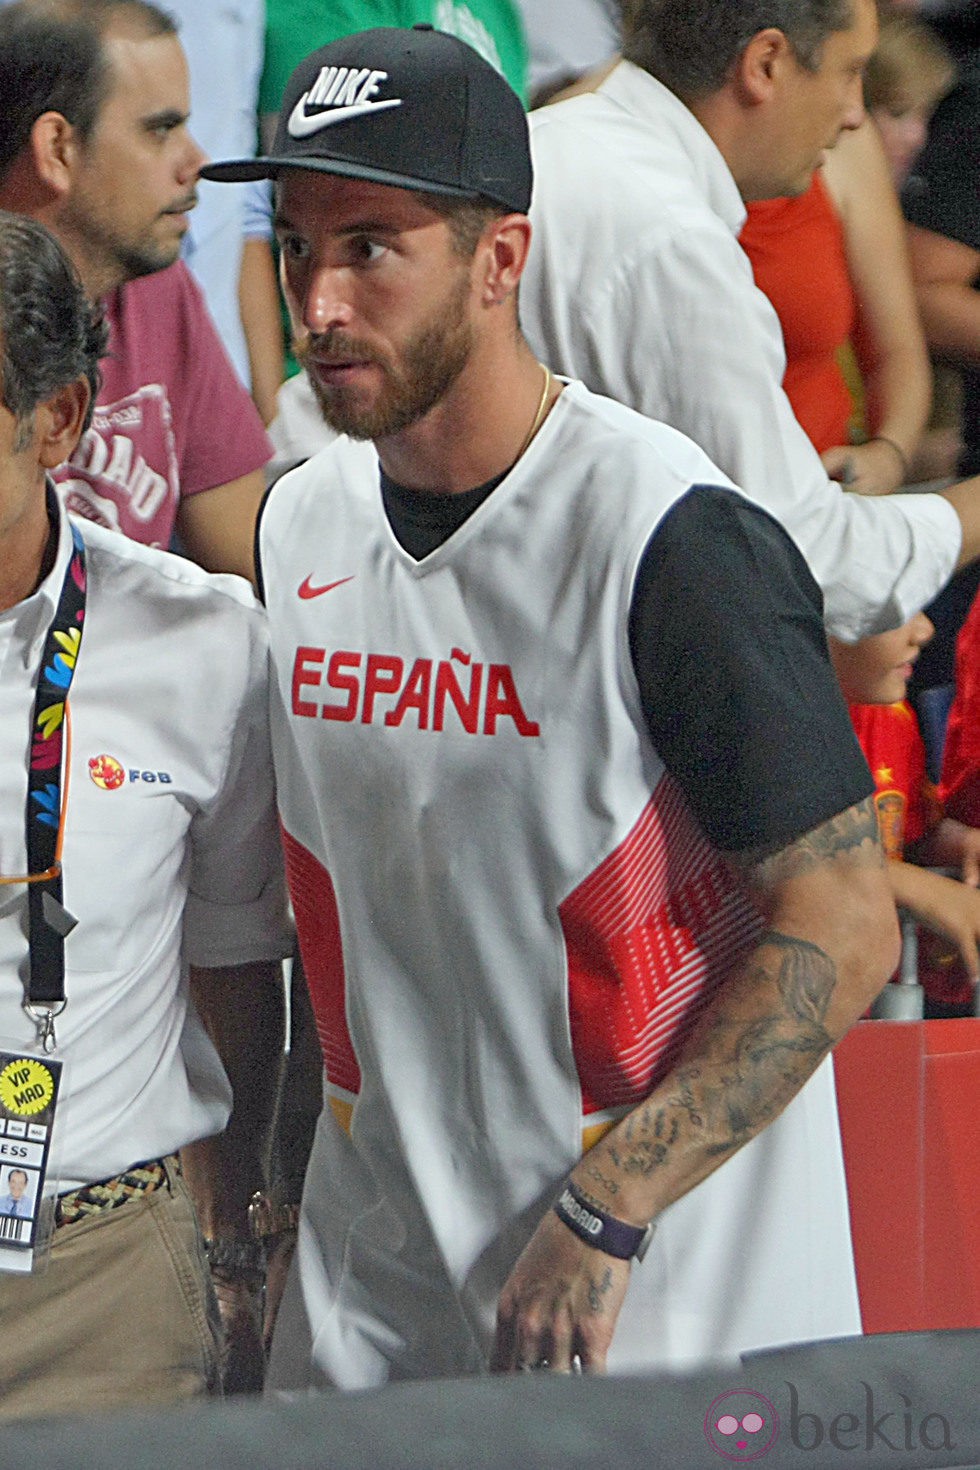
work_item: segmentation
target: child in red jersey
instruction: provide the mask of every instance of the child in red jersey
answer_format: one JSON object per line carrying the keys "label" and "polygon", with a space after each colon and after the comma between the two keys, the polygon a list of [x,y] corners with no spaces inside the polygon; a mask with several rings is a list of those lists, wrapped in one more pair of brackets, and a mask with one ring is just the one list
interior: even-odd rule
{"label": "child in red jersey", "polygon": [[[915,715],[904,694],[917,654],[933,635],[932,623],[920,612],[901,628],[848,645],[830,639],[830,652],[859,739],[875,780],[875,799],[895,900],[943,942],[923,946],[922,979],[931,1001],[969,1010],[980,968],[980,831],[945,812],[926,774],[925,750]],[[957,870],[962,882],[926,870],[920,863]],[[980,759],[975,766],[977,809],[980,816]],[[980,657],[976,663],[978,712],[980,708]],[[980,617],[977,613],[975,638],[980,639]],[[980,732],[974,737],[980,754]]]}

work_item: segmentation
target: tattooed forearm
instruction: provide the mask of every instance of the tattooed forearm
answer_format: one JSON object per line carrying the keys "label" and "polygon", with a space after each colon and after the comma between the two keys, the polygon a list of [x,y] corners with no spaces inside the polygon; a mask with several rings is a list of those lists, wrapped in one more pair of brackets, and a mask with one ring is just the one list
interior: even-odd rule
{"label": "tattooed forearm", "polygon": [[799,1092],[847,1028],[873,999],[897,961],[897,925],[871,799],[843,812],[778,853],[753,852],[736,859],[745,891],[767,929],[702,998],[652,1080],[647,1095],[600,1139],[572,1173],[580,1186],[594,1192],[595,1205],[639,1225],[685,1194],[770,1124]]}
{"label": "tattooed forearm", "polygon": [[712,1008],[695,1027],[684,1050],[698,1057],[697,1063],[680,1063],[651,1097],[624,1120],[623,1126],[586,1159],[589,1175],[613,1195],[620,1190],[616,1179],[646,1177],[673,1164],[678,1153],[699,1153],[706,1162],[732,1153],[777,1116],[830,1049],[833,1039],[823,1024],[837,982],[835,964],[817,945],[772,930],[761,938],[748,969],[749,993],[763,999],[748,1015],[744,1001],[729,999]]}
{"label": "tattooed forearm", "polygon": [[[619,1192],[620,1185],[610,1172],[597,1167],[591,1156],[588,1156],[584,1167],[584,1173],[591,1182],[598,1185],[603,1192],[603,1198],[614,1198]],[[619,1160],[614,1149],[610,1150],[610,1155],[615,1165],[619,1168]]]}
{"label": "tattooed forearm", "polygon": [[755,883],[769,886],[804,873],[845,854],[860,854],[876,867],[882,866],[885,860],[880,842],[877,815],[873,799],[869,797],[829,820],[789,845],[773,853],[750,852],[728,856],[732,864]]}

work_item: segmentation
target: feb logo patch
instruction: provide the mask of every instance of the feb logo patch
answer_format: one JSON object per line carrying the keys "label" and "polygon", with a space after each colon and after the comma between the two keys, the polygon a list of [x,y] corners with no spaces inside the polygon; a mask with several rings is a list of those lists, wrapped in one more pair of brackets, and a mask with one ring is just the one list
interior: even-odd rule
{"label": "feb logo patch", "polygon": [[111,791],[119,789],[125,781],[125,771],[122,765],[112,756],[105,754],[101,754],[90,759],[88,763],[89,774],[92,781],[101,789]]}

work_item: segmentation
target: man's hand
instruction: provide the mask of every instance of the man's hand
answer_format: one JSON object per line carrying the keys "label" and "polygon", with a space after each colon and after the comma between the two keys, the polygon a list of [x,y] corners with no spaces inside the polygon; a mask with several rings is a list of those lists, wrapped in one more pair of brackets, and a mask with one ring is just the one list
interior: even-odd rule
{"label": "man's hand", "polygon": [[262,1332],[262,1293],[261,1280],[234,1279],[216,1271],[212,1277],[223,1327],[223,1344],[221,1358],[221,1379],[225,1395],[257,1393],[262,1390],[265,1368],[265,1357]]}
{"label": "man's hand", "polygon": [[887,440],[872,439],[861,445],[835,447],[824,452],[820,457],[830,478],[841,483],[844,488],[864,495],[881,495],[893,492],[903,483],[905,465],[902,453]]}
{"label": "man's hand", "polygon": [[539,1225],[504,1286],[498,1304],[496,1337],[490,1368],[496,1372],[541,1370],[567,1374],[578,1369],[588,1373],[605,1373],[607,1355],[629,1279],[630,1262],[614,1258],[582,1242],[550,1209]]}
{"label": "man's hand", "polygon": [[261,1274],[248,1262],[235,1260],[235,1253],[253,1248],[248,1228],[247,1207],[253,1193],[265,1185],[263,1165],[283,1044],[283,993],[281,964],[264,961],[217,969],[190,968],[190,991],[199,1016],[216,1045],[233,1088],[234,1106],[224,1133],[195,1142],[181,1150],[182,1163],[204,1236],[211,1241],[210,1262],[224,1330],[222,1381],[227,1394],[259,1390],[264,1369],[261,1322]]}
{"label": "man's hand", "polygon": [[297,1237],[295,1231],[286,1231],[275,1237],[274,1242],[267,1250],[266,1284],[262,1336],[265,1353],[270,1353],[274,1330],[289,1270],[295,1251]]}

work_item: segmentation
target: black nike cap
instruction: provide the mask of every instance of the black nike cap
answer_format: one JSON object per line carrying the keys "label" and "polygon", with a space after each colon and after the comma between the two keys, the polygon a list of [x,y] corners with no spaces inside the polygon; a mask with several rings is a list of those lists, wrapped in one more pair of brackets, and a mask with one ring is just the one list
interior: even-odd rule
{"label": "black nike cap", "polygon": [[349,35],[315,51],[296,68],[287,86],[271,154],[256,158],[213,163],[201,170],[204,178],[220,181],[245,181],[278,176],[285,169],[306,169],[410,189],[474,199],[483,197],[516,212],[526,213],[530,204],[532,177],[527,120],[520,99],[504,78],[469,45],[449,34],[421,25],[411,28],[378,28]]}

